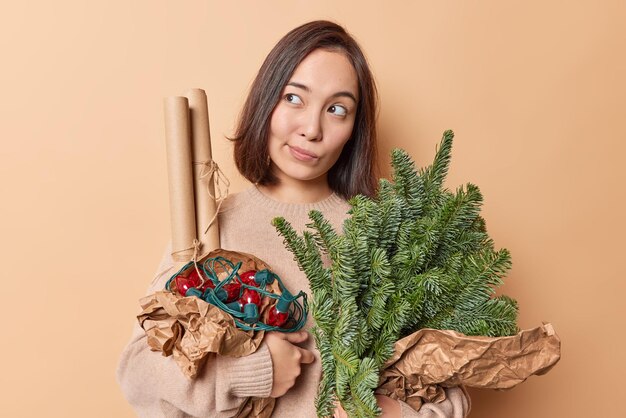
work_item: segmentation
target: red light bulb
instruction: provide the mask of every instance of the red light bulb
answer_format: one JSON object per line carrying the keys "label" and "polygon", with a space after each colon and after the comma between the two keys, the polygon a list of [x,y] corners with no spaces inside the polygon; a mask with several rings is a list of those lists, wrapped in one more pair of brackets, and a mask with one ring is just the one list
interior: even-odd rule
{"label": "red light bulb", "polygon": [[260,306],[261,302],[261,298],[258,292],[255,291],[250,289],[245,289],[243,292],[242,296],[239,301],[244,306],[249,303],[256,304],[254,305]]}
{"label": "red light bulb", "polygon": [[[204,278],[204,283],[200,288],[200,289],[203,293],[209,288],[213,289],[215,286],[212,281],[212,280],[206,277],[205,276],[205,275],[201,273]],[[193,267],[192,271],[189,276],[189,279],[193,279],[194,281],[198,283],[195,287],[199,286],[202,281],[199,275],[198,276],[198,271],[194,268]]]}
{"label": "red light bulb", "polygon": [[258,286],[258,284],[255,280],[255,276],[256,272],[255,270],[249,270],[239,275],[240,278],[243,283],[250,286]]}
{"label": "red light bulb", "polygon": [[238,281],[234,280],[222,287],[222,289],[227,292],[227,298],[225,302],[228,303],[233,301],[239,298],[240,296],[241,285]]}
{"label": "red light bulb", "polygon": [[268,315],[267,324],[271,326],[282,327],[287,321],[289,317],[289,309],[291,302],[282,296],[281,296],[276,305],[269,310]]}
{"label": "red light bulb", "polygon": [[195,288],[200,285],[200,280],[197,274],[194,276],[190,275],[187,277],[180,275],[176,276],[175,281],[176,289],[180,295],[185,296],[188,289]]}

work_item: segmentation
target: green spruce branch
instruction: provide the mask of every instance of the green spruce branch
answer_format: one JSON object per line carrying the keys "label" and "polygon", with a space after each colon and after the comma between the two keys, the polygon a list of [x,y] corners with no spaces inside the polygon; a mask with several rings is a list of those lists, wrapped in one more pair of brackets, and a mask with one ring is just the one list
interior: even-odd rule
{"label": "green spruce branch", "polygon": [[[372,417],[380,414],[374,394],[382,366],[393,353],[393,345],[399,339],[422,328],[451,329],[469,335],[502,336],[516,334],[517,303],[509,297],[493,295],[511,265],[508,250],[495,250],[480,214],[483,199],[478,187],[469,183],[452,193],[443,186],[450,165],[453,137],[452,131],[445,131],[432,165],[418,171],[407,152],[397,149],[392,152],[393,180],[380,180],[376,199],[358,196],[350,200],[351,209],[339,235],[319,211],[310,212],[311,223],[301,237],[284,218],[276,218],[273,223],[310,281],[312,293],[311,311],[317,325],[311,330],[321,355],[323,374],[316,400],[317,414],[322,417],[331,416],[337,400],[352,417]],[[330,266],[325,266],[323,256],[330,259]]]}

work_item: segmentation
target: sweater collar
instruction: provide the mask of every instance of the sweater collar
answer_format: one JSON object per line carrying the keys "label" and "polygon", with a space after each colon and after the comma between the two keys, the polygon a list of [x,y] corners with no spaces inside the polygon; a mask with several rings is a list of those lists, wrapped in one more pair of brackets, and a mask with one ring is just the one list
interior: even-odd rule
{"label": "sweater collar", "polygon": [[250,199],[256,203],[273,211],[287,215],[287,214],[302,215],[306,216],[310,210],[317,210],[324,212],[327,210],[336,209],[338,205],[346,205],[346,201],[339,196],[334,192],[326,198],[317,202],[311,203],[286,203],[275,200],[264,194],[254,185],[249,188],[243,193],[247,193]]}

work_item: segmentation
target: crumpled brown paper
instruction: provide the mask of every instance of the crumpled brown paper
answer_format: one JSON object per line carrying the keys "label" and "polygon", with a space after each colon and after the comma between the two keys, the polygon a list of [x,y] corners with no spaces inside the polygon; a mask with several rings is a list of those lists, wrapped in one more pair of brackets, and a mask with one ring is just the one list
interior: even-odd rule
{"label": "crumpled brown paper", "polygon": [[[239,357],[254,353],[262,341],[264,332],[243,331],[235,326],[233,318],[222,310],[196,297],[184,297],[169,291],[165,290],[147,296],[139,301],[143,309],[138,319],[147,336],[147,342],[153,351],[160,351],[166,356],[172,355],[187,378],[195,378],[209,353],[215,353],[226,356]],[[240,271],[268,269],[267,265],[257,258],[249,254],[217,249],[197,262],[201,265],[207,258],[221,256],[234,263],[243,262]],[[262,316],[270,302],[265,299],[259,308]],[[276,280],[272,285],[268,285],[274,293],[281,293]],[[190,274],[190,270],[183,274]]]}
{"label": "crumpled brown paper", "polygon": [[275,405],[276,399],[272,398],[249,398],[240,408],[235,417],[236,418],[268,418],[272,415]]}
{"label": "crumpled brown paper", "polygon": [[[196,377],[210,352],[226,356],[239,357],[249,355],[255,352],[263,340],[264,331],[244,331],[236,327],[232,317],[215,306],[195,297],[183,297],[166,289],[142,298],[140,302],[143,310],[137,317],[141,327],[145,330],[148,344],[153,351],[160,351],[165,356],[171,355],[180,367],[184,375],[191,379]],[[241,271],[270,269],[265,263],[252,255],[220,249],[216,249],[197,262],[201,264],[208,258],[221,256],[235,263],[242,262]],[[236,416],[238,418],[254,417],[267,418],[271,416],[275,403],[274,398],[249,398],[242,405]],[[266,312],[270,302],[265,299],[259,309],[261,316]],[[275,282],[267,287],[277,294],[281,294],[279,285]]]}
{"label": "crumpled brown paper", "polygon": [[445,399],[444,387],[463,385],[470,387],[494,389],[509,389],[524,381],[532,375],[540,375],[549,371],[560,360],[560,340],[551,324],[545,324],[540,327],[522,331],[513,336],[501,337],[466,336],[457,332],[448,330],[422,329],[396,342],[394,355],[385,363],[377,393],[405,401],[414,409],[418,411],[424,401],[439,402]]}
{"label": "crumpled brown paper", "polygon": [[168,291],[160,291],[141,300],[143,311],[138,318],[141,325],[146,332],[148,344],[153,351],[160,351],[166,356],[172,355],[185,375],[189,378],[195,378],[208,353],[214,353],[236,357],[248,355],[256,351],[263,338],[263,332],[242,331],[236,327],[231,316],[214,306],[207,303],[197,297],[182,297]]}

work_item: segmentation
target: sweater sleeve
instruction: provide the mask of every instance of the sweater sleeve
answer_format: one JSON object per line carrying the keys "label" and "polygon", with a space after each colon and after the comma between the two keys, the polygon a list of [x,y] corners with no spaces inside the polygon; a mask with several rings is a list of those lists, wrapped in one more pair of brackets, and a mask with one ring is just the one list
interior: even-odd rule
{"label": "sweater sleeve", "polygon": [[417,412],[407,404],[401,401],[401,416],[404,418],[464,418],[468,416],[471,408],[471,403],[469,395],[464,387],[455,387],[445,389],[446,394],[446,398],[443,402],[437,403],[424,403]]}
{"label": "sweater sleeve", "polygon": [[[213,355],[208,358],[203,369],[195,379],[186,378],[171,356],[165,357],[160,353],[151,351],[147,343],[144,330],[136,323],[131,340],[122,353],[117,372],[117,379],[125,396],[140,417],[218,417],[233,416],[247,397],[268,397],[271,391],[273,375],[271,358],[267,347],[263,342],[257,351],[249,356],[238,358]],[[168,248],[148,294],[162,288],[170,274],[173,264]]]}

